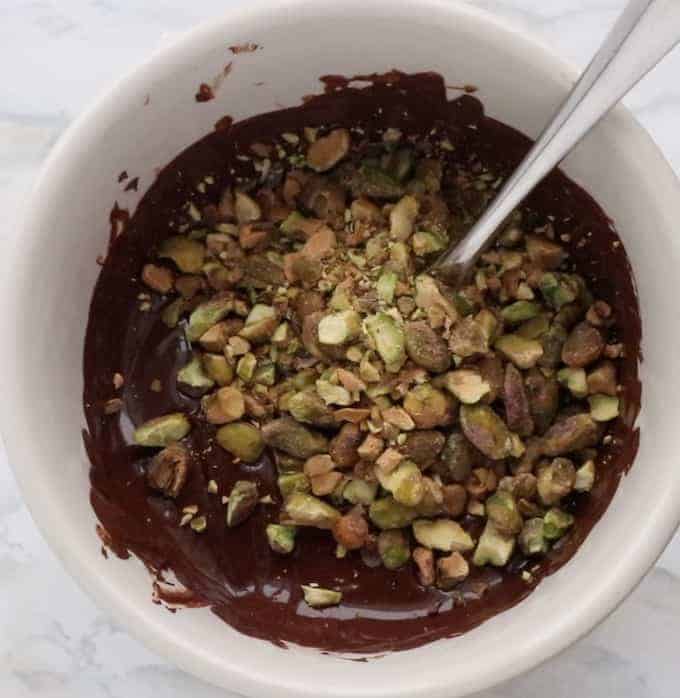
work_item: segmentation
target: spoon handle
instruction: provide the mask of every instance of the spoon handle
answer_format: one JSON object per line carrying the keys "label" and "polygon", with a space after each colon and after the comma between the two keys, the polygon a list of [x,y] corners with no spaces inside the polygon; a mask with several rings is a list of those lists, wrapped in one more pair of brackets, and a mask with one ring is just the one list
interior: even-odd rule
{"label": "spoon handle", "polygon": [[566,155],[601,118],[680,41],[680,0],[630,0],[602,46],[566,100],[533,147],[480,218],[460,242],[454,244],[434,264],[430,271],[455,286],[463,283],[476,259],[491,241],[499,228],[513,211],[532,190]]}

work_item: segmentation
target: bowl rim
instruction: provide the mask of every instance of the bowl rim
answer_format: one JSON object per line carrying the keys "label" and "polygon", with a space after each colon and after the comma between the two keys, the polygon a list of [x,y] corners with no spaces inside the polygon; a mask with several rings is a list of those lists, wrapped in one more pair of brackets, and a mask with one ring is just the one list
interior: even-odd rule
{"label": "bowl rim", "polygon": [[[40,487],[20,465],[26,439],[21,431],[4,429],[3,434],[9,461],[26,504],[40,532],[79,586],[103,608],[123,624],[128,632],[162,657],[197,677],[248,695],[260,695],[267,691],[276,696],[317,698],[318,688],[300,679],[297,683],[276,681],[266,669],[254,674],[226,661],[217,667],[207,653],[187,642],[169,641],[161,626],[148,619],[141,622],[136,603],[131,602],[103,576],[95,574],[83,557],[58,534],[59,508],[40,496]],[[181,60],[193,56],[196,47],[223,31],[226,26],[250,22],[265,15],[278,21],[282,13],[303,12],[312,8],[318,13],[334,3],[329,0],[253,0],[230,9],[217,18],[204,21],[159,49],[108,87],[75,119],[46,158],[29,198],[36,205],[27,207],[18,236],[3,248],[5,262],[0,299],[5,328],[9,337],[19,308],[6,300],[19,279],[21,255],[39,221],[40,200],[58,191],[58,174],[61,160],[69,158],[83,132],[96,130],[101,117],[117,111],[117,102],[125,103],[140,83],[151,83],[156,72],[162,74],[169,57]],[[465,693],[483,690],[521,674],[549,659],[589,632],[612,612],[638,584],[663,551],[680,522],[680,509],[673,510],[669,502],[655,511],[655,525],[661,533],[632,561],[618,561],[616,582],[594,594],[573,616],[554,624],[547,637],[543,636],[540,645],[528,647],[524,654],[498,665],[494,672],[481,672],[462,689]],[[510,35],[528,49],[540,54],[555,73],[564,76],[566,86],[578,77],[579,71],[554,53],[548,44],[522,26],[462,0],[421,0],[416,11],[423,14],[429,8],[454,19],[462,16],[501,37]],[[659,173],[666,172],[664,186],[676,195],[664,205],[676,219],[680,219],[680,182],[661,151],[646,131],[625,107],[618,106],[609,118],[616,118],[618,127],[630,135],[632,148],[643,151],[658,163]],[[20,363],[12,342],[0,345],[0,368],[3,385],[20,387],[14,367]],[[424,677],[417,694],[433,698],[460,695],[447,680],[429,681]],[[371,9],[388,11],[398,6],[403,13],[414,6],[407,0],[373,0]],[[372,695],[406,696],[404,688],[388,686],[384,691],[371,691]],[[11,406],[0,401],[1,424],[11,424]],[[345,0],[343,6],[346,12],[364,4],[363,0]],[[332,688],[326,694],[341,697],[341,693]]]}

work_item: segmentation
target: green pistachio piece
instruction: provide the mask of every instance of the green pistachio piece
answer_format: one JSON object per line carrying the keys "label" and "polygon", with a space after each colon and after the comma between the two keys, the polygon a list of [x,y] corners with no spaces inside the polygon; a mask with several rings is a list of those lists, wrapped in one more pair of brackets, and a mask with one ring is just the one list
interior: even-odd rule
{"label": "green pistachio piece", "polygon": [[399,449],[405,458],[412,460],[419,465],[421,469],[425,469],[431,466],[437,459],[440,455],[444,447],[446,440],[445,436],[437,430],[418,430],[407,434]]}
{"label": "green pistachio piece", "polygon": [[410,195],[404,196],[395,204],[390,213],[390,236],[395,240],[404,241],[408,239],[413,232],[413,227],[418,214],[419,206],[417,199]]}
{"label": "green pistachio piece", "polygon": [[391,244],[390,249],[390,259],[389,263],[391,268],[395,271],[404,279],[411,274],[413,270],[410,248],[405,242],[398,241]]}
{"label": "green pistachio piece", "polygon": [[287,408],[296,421],[320,427],[325,428],[333,426],[335,421],[332,411],[316,391],[307,389],[296,393],[288,400]]}
{"label": "green pistachio piece", "polygon": [[283,498],[286,499],[295,492],[300,492],[307,493],[311,492],[311,484],[307,476],[301,472],[280,475],[277,481],[278,487]]}
{"label": "green pistachio piece", "polygon": [[299,526],[306,526],[329,530],[331,529],[336,520],[340,518],[340,512],[333,507],[322,500],[309,494],[301,492],[294,492],[285,500],[284,509],[286,513],[293,523]]}
{"label": "green pistachio piece", "polygon": [[423,321],[407,322],[404,327],[405,344],[406,352],[413,362],[432,372],[438,373],[446,371],[450,367],[451,357],[447,344],[440,334],[436,333],[427,322]]}
{"label": "green pistachio piece", "polygon": [[253,374],[252,381],[256,384],[267,386],[274,386],[276,382],[276,366],[271,362],[264,362],[258,366]]}
{"label": "green pistachio piece", "polygon": [[142,446],[157,447],[163,447],[180,440],[186,436],[191,429],[191,424],[185,415],[181,413],[172,413],[152,419],[144,423],[135,430],[133,437],[135,443]]}
{"label": "green pistachio piece", "polygon": [[305,459],[317,454],[327,453],[328,447],[328,441],[325,436],[306,427],[289,417],[282,417],[263,425],[262,434],[266,444],[293,456]]}
{"label": "green pistachio piece", "polygon": [[550,464],[540,469],[538,473],[537,482],[537,490],[541,501],[544,505],[550,506],[557,503],[572,491],[575,482],[576,472],[572,461],[568,459],[559,457],[554,459]]}
{"label": "green pistachio piece", "polygon": [[234,373],[232,366],[227,361],[223,354],[211,354],[209,353],[202,356],[203,369],[208,376],[220,386],[225,386],[232,382]]}
{"label": "green pistachio piece", "polygon": [[394,296],[398,278],[397,274],[395,272],[387,270],[382,272],[376,284],[376,289],[379,297],[382,302],[388,305],[392,304],[394,300]]}
{"label": "green pistachio piece", "polygon": [[463,404],[475,404],[491,391],[490,386],[477,371],[470,369],[459,369],[446,373],[444,386]]}
{"label": "green pistachio piece", "polygon": [[371,483],[358,479],[351,479],[346,485],[343,491],[343,498],[353,504],[361,504],[367,506],[371,505],[376,497],[378,487],[378,483]]}
{"label": "green pistachio piece", "polygon": [[416,510],[399,503],[392,496],[374,500],[369,507],[369,517],[373,524],[382,530],[401,528],[408,526],[416,518],[417,514]]}
{"label": "green pistachio piece", "polygon": [[577,469],[574,484],[574,490],[580,492],[590,492],[593,487],[595,478],[596,470],[595,462],[592,460],[587,460],[582,466]]}
{"label": "green pistachio piece", "polygon": [[407,460],[403,460],[391,473],[387,474],[379,468],[376,468],[376,474],[382,487],[393,495],[394,499],[399,503],[409,507],[414,507],[418,505],[422,499],[424,494],[424,490],[423,477],[420,469],[417,464],[412,461]]}
{"label": "green pistachio piece", "polygon": [[510,324],[518,324],[522,322],[530,320],[537,317],[541,311],[541,305],[537,303],[524,300],[519,300],[503,308],[501,314],[503,319]]}
{"label": "green pistachio piece", "polygon": [[276,310],[271,306],[263,304],[255,304],[252,308],[246,319],[244,327],[239,331],[239,335],[250,342],[255,343],[259,343],[269,341],[278,324],[278,318]]}
{"label": "green pistachio piece", "polygon": [[380,313],[367,317],[364,321],[364,329],[384,362],[387,370],[395,373],[399,371],[406,359],[405,341],[404,332],[394,318],[385,313]]}
{"label": "green pistachio piece", "polygon": [[550,315],[546,313],[542,313],[524,322],[515,330],[515,335],[516,334],[526,339],[538,339],[550,329]]}
{"label": "green pistachio piece", "polygon": [[558,371],[557,376],[557,380],[569,390],[575,398],[584,398],[588,393],[586,377],[586,371],[582,368],[574,368],[566,367]]}
{"label": "green pistachio piece", "polygon": [[435,463],[434,470],[441,478],[444,484],[464,482],[470,474],[474,463],[475,455],[472,446],[465,436],[458,430],[453,430],[448,436],[440,457],[439,461]]}
{"label": "green pistachio piece", "polygon": [[449,346],[452,352],[463,358],[471,357],[477,354],[484,354],[489,352],[489,336],[488,329],[478,322],[475,318],[469,316],[463,318],[456,323],[452,329],[449,341]]}
{"label": "green pistachio piece", "polygon": [[228,315],[234,309],[234,302],[232,293],[217,294],[211,299],[201,304],[191,313],[187,330],[187,338],[192,342],[198,341],[204,333]]}
{"label": "green pistachio piece", "polygon": [[507,334],[500,337],[495,343],[495,349],[519,368],[527,370],[536,364],[543,354],[543,347],[539,341],[526,339],[516,334]]}
{"label": "green pistachio piece", "polygon": [[351,405],[354,401],[349,391],[341,385],[336,385],[326,380],[320,379],[316,381],[316,388],[317,392],[324,402],[328,405],[334,404],[335,405],[346,406]]}
{"label": "green pistachio piece", "polygon": [[295,538],[297,530],[294,526],[275,524],[268,524],[266,528],[266,534],[270,548],[276,553],[284,555],[290,554],[294,550],[295,544]]}
{"label": "green pistachio piece", "polygon": [[545,368],[555,368],[561,363],[561,355],[564,344],[567,338],[567,332],[560,323],[554,323],[540,338],[540,342],[544,352],[538,361],[538,365]]}
{"label": "green pistachio piece", "polygon": [[557,269],[561,264],[566,256],[564,249],[559,245],[543,237],[531,235],[526,235],[526,249],[530,260],[537,266],[542,269],[549,270]]}
{"label": "green pistachio piece", "polygon": [[237,481],[234,485],[229,495],[226,520],[227,526],[232,527],[236,526],[246,520],[253,512],[259,500],[258,488],[256,482],[246,481]]}
{"label": "green pistachio piece", "polygon": [[541,518],[533,518],[526,521],[523,526],[518,539],[520,548],[525,555],[530,556],[543,554],[547,552],[549,548],[549,544],[544,535],[544,520]]}
{"label": "green pistachio piece", "polygon": [[352,188],[353,194],[360,195],[364,195],[370,198],[385,199],[397,199],[403,194],[404,190],[403,186],[399,181],[383,170],[369,164],[365,163],[361,165],[356,182]]}
{"label": "green pistachio piece", "polygon": [[201,359],[198,355],[194,355],[188,363],[178,371],[176,379],[179,390],[183,392],[196,397],[206,393],[214,386],[215,382],[205,371]]}
{"label": "green pistachio piece", "polygon": [[466,552],[473,549],[474,545],[472,538],[457,522],[447,519],[440,519],[434,520],[420,519],[413,522],[413,534],[418,543],[426,548],[449,552],[455,551],[460,552]]}
{"label": "green pistachio piece", "polygon": [[543,275],[539,283],[539,288],[547,303],[554,308],[559,309],[564,305],[571,303],[577,299],[580,289],[580,284],[570,275],[550,272]]}
{"label": "green pistachio piece", "polygon": [[428,317],[432,317],[432,312],[438,312],[454,321],[458,318],[458,313],[452,295],[450,297],[443,292],[442,288],[433,277],[426,274],[421,274],[415,278],[416,293],[415,298],[416,305],[427,313]]}
{"label": "green pistachio piece", "polygon": [[384,170],[401,182],[405,181],[413,168],[414,162],[414,154],[412,150],[408,148],[400,148],[389,153],[385,154],[381,160],[381,164]]}
{"label": "green pistachio piece", "polygon": [[553,508],[548,511],[544,517],[544,535],[547,540],[556,540],[564,536],[567,531],[574,523],[574,516],[557,508]]}
{"label": "green pistachio piece", "polygon": [[372,267],[381,265],[386,262],[389,256],[389,239],[386,233],[379,233],[370,238],[366,243],[365,250],[365,254],[368,265]]}
{"label": "green pistachio piece", "polygon": [[313,608],[320,609],[340,605],[342,598],[342,593],[338,591],[326,589],[319,587],[306,585],[302,585],[305,603]]}
{"label": "green pistachio piece", "polygon": [[219,445],[234,456],[245,462],[254,462],[258,460],[264,448],[264,443],[262,435],[259,429],[250,423],[244,422],[233,422],[223,426],[217,431],[216,438]]}
{"label": "green pistachio piece", "polygon": [[186,237],[180,236],[174,236],[164,240],[159,247],[158,258],[170,258],[182,273],[193,274],[201,272],[205,257],[205,246],[201,243],[195,240],[191,240]]}
{"label": "green pistachio piece", "polygon": [[381,532],[378,536],[377,545],[379,554],[384,566],[391,571],[400,568],[410,560],[411,556],[410,546],[406,537],[400,530],[388,530]]}
{"label": "green pistachio piece", "polygon": [[249,351],[240,358],[236,366],[236,373],[238,377],[246,383],[252,382],[257,365],[257,358]]}
{"label": "green pistachio piece", "polygon": [[516,541],[514,537],[505,535],[498,531],[493,522],[487,521],[485,527],[476,547],[473,558],[473,563],[478,566],[489,564],[500,567],[505,566],[509,560],[514,550]]}
{"label": "green pistachio piece", "polygon": [[556,456],[594,446],[598,443],[600,433],[597,424],[589,414],[581,413],[560,419],[551,426],[543,437],[542,450],[547,456]]}
{"label": "green pistachio piece", "polygon": [[600,394],[588,396],[588,400],[590,407],[590,416],[597,422],[604,422],[612,420],[619,416],[619,399],[608,395]]}
{"label": "green pistachio piece", "polygon": [[177,326],[182,315],[187,310],[187,304],[185,298],[177,298],[170,303],[162,310],[161,319],[164,324],[171,329]]}
{"label": "green pistachio piece", "polygon": [[295,457],[278,451],[275,456],[277,471],[280,474],[297,473],[303,471],[304,461]]}
{"label": "green pistachio piece", "polygon": [[511,433],[504,422],[490,407],[483,405],[462,405],[460,409],[460,424],[466,438],[485,455],[491,459],[498,460],[511,456],[514,447]]}
{"label": "green pistachio piece", "polygon": [[500,490],[486,500],[486,513],[488,520],[493,522],[497,530],[502,533],[508,535],[515,535],[519,533],[522,527],[522,517],[518,509],[514,496],[510,492]]}
{"label": "green pistachio piece", "polygon": [[308,219],[297,211],[292,211],[280,225],[279,227],[281,231],[287,235],[293,235],[303,231]]}
{"label": "green pistachio piece", "polygon": [[415,423],[417,429],[430,429],[440,426],[447,426],[453,421],[454,411],[454,404],[452,398],[428,383],[424,383],[413,388],[404,396],[403,406]]}
{"label": "green pistachio piece", "polygon": [[441,236],[431,232],[425,231],[419,231],[413,234],[411,242],[414,253],[418,256],[424,256],[438,252],[446,248],[446,239]]}
{"label": "green pistachio piece", "polygon": [[320,321],[318,327],[318,339],[321,344],[336,346],[350,342],[359,336],[361,332],[361,316],[355,311],[350,309],[330,314],[323,317]]}

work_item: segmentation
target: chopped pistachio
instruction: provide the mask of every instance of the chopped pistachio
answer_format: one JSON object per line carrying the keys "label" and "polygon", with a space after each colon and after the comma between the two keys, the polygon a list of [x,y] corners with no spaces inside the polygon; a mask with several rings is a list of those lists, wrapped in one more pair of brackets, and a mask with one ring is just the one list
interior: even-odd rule
{"label": "chopped pistachio", "polygon": [[227,526],[233,527],[243,522],[252,514],[258,502],[259,498],[258,488],[255,482],[239,480],[235,483],[229,495],[226,520]]}
{"label": "chopped pistachio", "polygon": [[490,407],[482,405],[469,406],[463,404],[460,409],[460,419],[461,427],[466,438],[487,457],[497,460],[505,458],[512,454],[513,444],[511,433],[503,421]]}
{"label": "chopped pistachio", "polygon": [[590,492],[594,484],[596,470],[594,460],[588,460],[577,469],[573,488],[575,491],[582,492]]}
{"label": "chopped pistachio", "polygon": [[575,398],[584,398],[588,393],[585,369],[581,368],[576,368],[566,367],[559,370],[557,374],[557,380],[569,390]]}
{"label": "chopped pistachio", "polygon": [[207,527],[207,518],[204,516],[199,516],[194,518],[190,522],[190,526],[193,531],[197,533],[203,532]]}
{"label": "chopped pistachio", "polygon": [[340,513],[336,509],[317,497],[299,491],[293,493],[285,500],[284,507],[286,513],[290,518],[294,524],[301,526],[308,526],[323,529],[332,529],[334,523],[340,517]]}
{"label": "chopped pistachio", "polygon": [[184,273],[191,274],[200,273],[204,262],[205,254],[205,246],[200,242],[181,236],[175,236],[166,239],[161,243],[158,253],[158,258],[168,258],[172,260],[180,271]]}
{"label": "chopped pistachio", "polygon": [[203,362],[198,355],[194,355],[190,361],[182,368],[177,372],[177,383],[180,390],[194,396],[200,396],[209,390],[214,386],[215,382],[204,370]]}
{"label": "chopped pistachio", "polygon": [[381,468],[376,468],[376,475],[382,487],[393,495],[394,499],[399,503],[409,507],[415,507],[420,503],[424,495],[424,490],[423,477],[419,467],[413,461],[403,460],[391,473],[385,473]]}
{"label": "chopped pistachio", "polygon": [[315,426],[327,428],[335,424],[333,413],[319,394],[314,390],[307,389],[294,393],[288,402],[287,409],[297,421]]}
{"label": "chopped pistachio", "polygon": [[263,362],[262,364],[258,365],[252,376],[252,381],[256,384],[267,386],[274,386],[276,382],[276,366],[271,362]]}
{"label": "chopped pistachio", "polygon": [[599,432],[597,424],[589,414],[581,413],[560,419],[551,426],[543,437],[542,444],[542,452],[549,456],[557,456],[574,451],[595,446],[598,440]]}
{"label": "chopped pistachio", "polygon": [[519,533],[522,527],[522,518],[518,510],[514,496],[509,492],[500,490],[486,500],[486,514],[489,520],[493,522],[497,530],[504,534],[511,535],[515,535]]}
{"label": "chopped pistachio", "polygon": [[489,564],[500,567],[506,565],[510,558],[515,548],[516,540],[513,536],[507,536],[498,531],[494,524],[488,520],[476,548],[473,557],[473,563],[478,566]]}
{"label": "chopped pistachio", "polygon": [[349,132],[345,129],[335,129],[325,136],[319,137],[311,143],[307,151],[306,159],[309,166],[317,172],[324,172],[332,168],[346,156],[349,151],[351,140]]}
{"label": "chopped pistachio", "polygon": [[235,194],[234,203],[235,212],[238,223],[242,224],[257,221],[262,217],[262,211],[258,203],[246,193],[238,190]]}
{"label": "chopped pistachio", "polygon": [[461,402],[465,404],[474,404],[478,402],[486,395],[490,392],[490,386],[482,377],[478,372],[471,369],[459,369],[446,373],[444,386]]}
{"label": "chopped pistachio", "polygon": [[300,492],[307,493],[311,491],[311,484],[307,476],[304,473],[296,472],[283,474],[278,477],[277,484],[282,497],[285,499],[295,492]]}
{"label": "chopped pistachio", "polygon": [[573,277],[565,274],[551,273],[546,273],[541,278],[539,286],[542,294],[547,302],[554,308],[559,309],[563,306],[574,301],[578,296],[580,288]]}
{"label": "chopped pistachio", "polygon": [[147,482],[153,488],[162,492],[168,497],[175,498],[179,495],[186,481],[189,468],[189,450],[180,443],[172,443],[153,457],[146,473]]}
{"label": "chopped pistachio", "polygon": [[537,303],[524,300],[520,300],[503,308],[501,315],[504,320],[511,324],[516,324],[536,318],[541,311],[541,306]]}
{"label": "chopped pistachio", "polygon": [[527,339],[516,334],[506,334],[497,339],[494,346],[503,356],[511,361],[520,369],[528,369],[532,367],[536,364],[543,354],[543,346],[536,340]]}
{"label": "chopped pistachio", "polygon": [[459,552],[455,551],[448,556],[442,557],[437,560],[437,585],[444,590],[450,590],[469,576],[469,563]]}
{"label": "chopped pistachio", "polygon": [[253,379],[257,365],[257,359],[254,354],[248,352],[240,358],[236,366],[236,375],[242,380],[247,383],[251,382]]}
{"label": "chopped pistachio", "polygon": [[439,252],[446,248],[447,241],[445,237],[428,231],[419,231],[413,234],[411,242],[414,253],[418,256],[425,256]]}
{"label": "chopped pistachio", "polygon": [[370,483],[360,479],[351,479],[344,488],[343,493],[343,498],[353,504],[360,504],[368,506],[374,501],[377,493],[378,483]]}
{"label": "chopped pistachio", "polygon": [[260,430],[256,427],[246,422],[233,422],[221,427],[216,434],[216,439],[219,445],[234,456],[245,462],[254,462],[258,460],[264,448],[264,442]]}
{"label": "chopped pistachio", "polygon": [[252,343],[260,343],[271,339],[273,333],[277,327],[278,321],[276,310],[271,306],[263,304],[255,304],[250,311],[245,321],[244,327],[237,334]]}
{"label": "chopped pistachio", "polygon": [[186,301],[182,298],[177,298],[168,304],[164,309],[161,315],[162,322],[169,328],[175,328],[179,322],[181,316],[186,310]]}
{"label": "chopped pistachio", "polygon": [[430,383],[424,383],[413,388],[405,395],[403,402],[404,409],[408,412],[419,429],[429,429],[450,424],[453,420],[453,400],[443,392],[435,388]]}
{"label": "chopped pistachio", "polygon": [[409,525],[417,516],[417,511],[398,502],[392,496],[374,500],[371,504],[369,510],[369,516],[374,525],[383,530],[401,528]]}
{"label": "chopped pistachio", "polygon": [[404,326],[405,347],[408,355],[414,363],[430,371],[438,373],[448,370],[451,362],[451,357],[445,340],[424,321],[409,322]]}
{"label": "chopped pistachio", "polygon": [[191,424],[185,415],[181,413],[172,413],[152,419],[144,423],[135,430],[133,438],[135,443],[142,446],[159,447],[164,447],[182,439],[188,434],[191,429]]}
{"label": "chopped pistachio", "polygon": [[411,553],[408,541],[405,535],[399,530],[380,531],[382,532],[378,536],[377,545],[379,554],[384,566],[390,570],[398,569],[407,563],[411,557]]}
{"label": "chopped pistachio", "polygon": [[284,555],[290,554],[294,550],[295,544],[295,538],[297,530],[294,526],[275,524],[268,524],[266,528],[266,533],[269,545],[274,552]]}
{"label": "chopped pistachio", "polygon": [[411,195],[406,195],[401,198],[397,204],[395,204],[390,213],[390,235],[394,240],[403,241],[407,240],[413,232],[414,223],[419,211],[419,205],[417,200]]}
{"label": "chopped pistachio", "polygon": [[523,526],[518,539],[519,545],[523,553],[528,556],[539,555],[547,552],[549,548],[549,544],[544,534],[544,520],[541,518],[533,518],[526,521]]}
{"label": "chopped pistachio", "polygon": [[597,422],[604,422],[612,420],[619,416],[619,399],[608,395],[596,394],[588,397],[588,401],[590,406],[590,416]]}
{"label": "chopped pistachio", "polygon": [[232,382],[234,372],[232,367],[223,355],[219,354],[204,354],[202,357],[203,369],[208,376],[220,386],[225,386]]}
{"label": "chopped pistachio", "polygon": [[342,593],[338,591],[323,588],[315,586],[306,585],[302,585],[304,599],[308,606],[319,609],[340,605],[342,598]]}
{"label": "chopped pistachio", "polygon": [[361,318],[356,311],[350,309],[326,315],[322,318],[318,326],[318,339],[321,344],[332,345],[340,345],[350,342],[360,335],[361,331]]}
{"label": "chopped pistachio", "polygon": [[397,373],[406,360],[405,340],[404,332],[395,319],[385,313],[379,313],[370,316],[364,320],[364,329],[375,346],[378,353],[384,361],[387,371]]}
{"label": "chopped pistachio", "polygon": [[212,326],[216,324],[232,311],[234,306],[233,296],[229,293],[215,295],[212,299],[201,304],[191,313],[187,330],[187,336],[190,342],[198,341]]}
{"label": "chopped pistachio", "polygon": [[315,454],[327,452],[328,440],[321,434],[306,427],[289,417],[281,417],[264,425],[262,432],[265,443],[290,455],[305,459]]}
{"label": "chopped pistachio", "polygon": [[216,397],[219,409],[224,418],[224,423],[235,421],[241,418],[245,411],[245,403],[243,395],[240,390],[232,386],[226,386],[219,389],[216,394]]}
{"label": "chopped pistachio", "polygon": [[546,313],[542,313],[524,322],[515,330],[515,334],[516,334],[526,339],[539,339],[543,334],[549,330],[550,326],[550,316]]}
{"label": "chopped pistachio", "polygon": [[474,546],[472,538],[457,522],[447,519],[440,519],[432,520],[420,519],[413,522],[413,534],[418,543],[426,548],[449,552],[455,551],[460,552],[466,552],[472,550]]}
{"label": "chopped pistachio", "polygon": [[318,394],[327,405],[350,405],[355,401],[349,391],[341,385],[335,385],[327,380],[320,379],[316,381],[316,389]]}
{"label": "chopped pistachio", "polygon": [[576,472],[573,464],[571,460],[564,458],[555,458],[552,462],[539,470],[537,480],[537,488],[540,499],[544,505],[549,506],[557,503],[564,497],[572,491],[575,482]]}
{"label": "chopped pistachio", "polygon": [[548,511],[544,517],[544,535],[547,540],[556,540],[562,537],[573,524],[575,519],[572,515],[557,508],[553,508]]}
{"label": "chopped pistachio", "polygon": [[382,272],[376,284],[376,288],[378,296],[383,303],[390,305],[393,303],[398,277],[396,273],[392,271],[387,270]]}

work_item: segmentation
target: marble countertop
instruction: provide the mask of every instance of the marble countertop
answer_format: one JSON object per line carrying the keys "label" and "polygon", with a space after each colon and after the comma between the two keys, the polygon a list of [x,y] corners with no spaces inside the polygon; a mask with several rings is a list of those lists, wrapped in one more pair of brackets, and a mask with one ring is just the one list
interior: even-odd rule
{"label": "marble countertop", "polygon": [[[6,240],[16,233],[36,172],[55,141],[86,104],[121,73],[193,24],[220,13],[236,0],[60,0],[0,0],[0,235]],[[224,698],[227,694],[177,670],[144,648],[93,605],[59,564],[42,539],[23,504],[0,441],[0,695],[4,698],[180,698]],[[676,698],[680,676],[677,654],[680,640],[680,534],[676,536],[654,570],[612,616],[585,639],[541,667],[478,698],[553,697]],[[475,3],[542,35],[564,56],[583,67],[625,2],[617,0],[480,0]],[[626,101],[680,173],[680,82],[680,51],[676,51],[629,95]]]}

